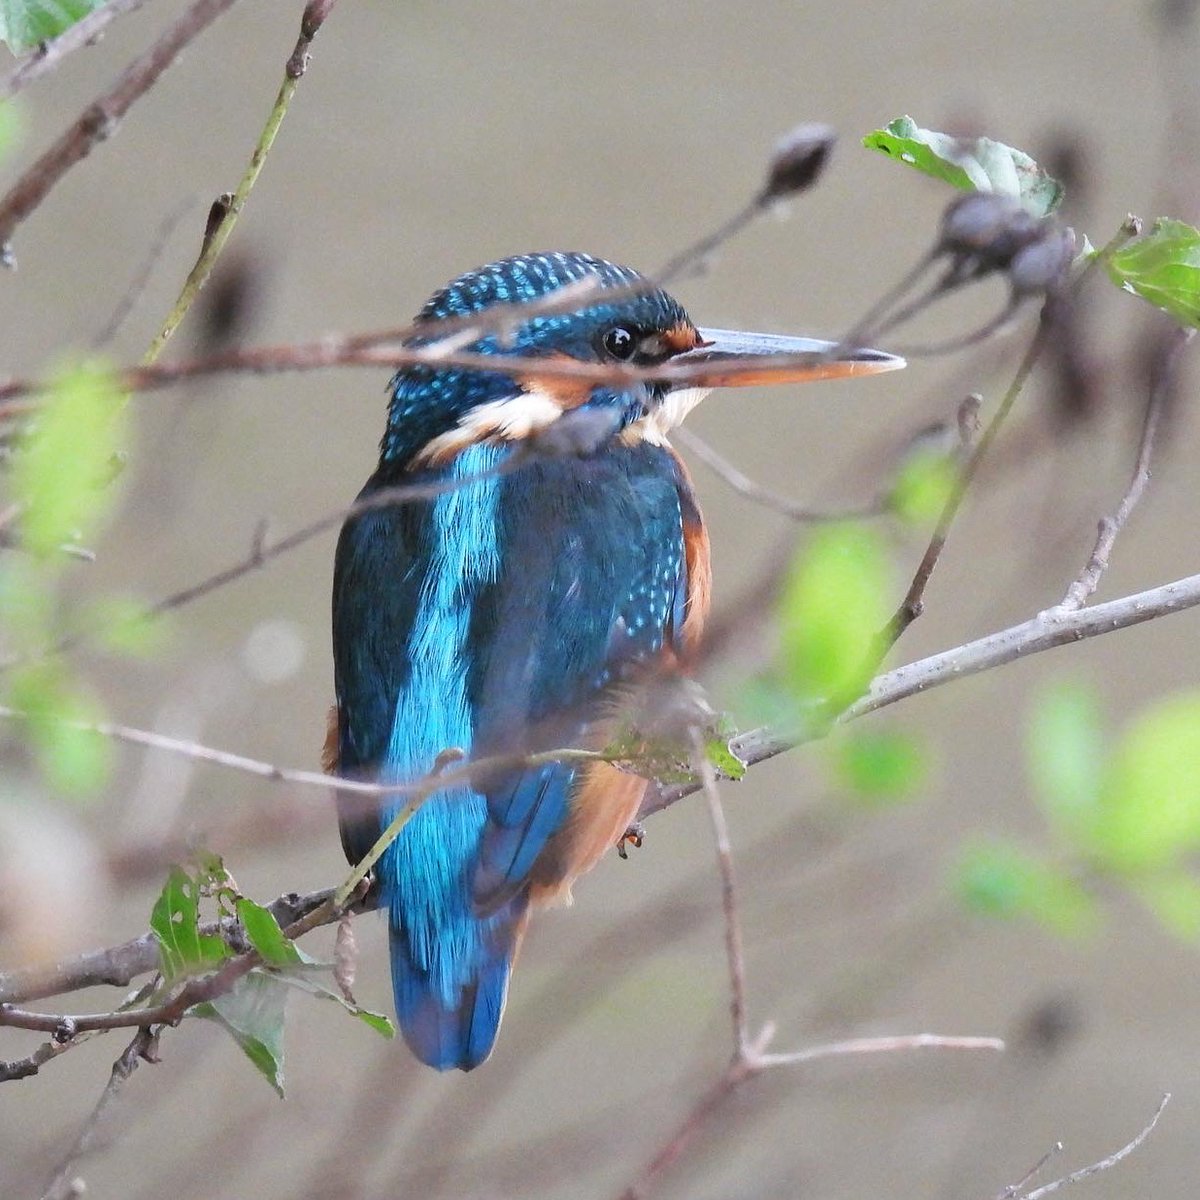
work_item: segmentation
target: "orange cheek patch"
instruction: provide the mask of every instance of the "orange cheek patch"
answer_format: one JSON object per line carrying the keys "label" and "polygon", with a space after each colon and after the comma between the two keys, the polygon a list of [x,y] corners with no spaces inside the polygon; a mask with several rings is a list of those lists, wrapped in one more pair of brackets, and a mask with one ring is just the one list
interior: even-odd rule
{"label": "orange cheek patch", "polygon": [[[593,386],[591,381],[560,376],[551,373],[540,375],[535,373],[521,376],[518,381],[524,391],[548,396],[566,412],[584,405],[590,398]],[[573,363],[579,361],[566,354],[559,352],[546,356],[550,359]]]}

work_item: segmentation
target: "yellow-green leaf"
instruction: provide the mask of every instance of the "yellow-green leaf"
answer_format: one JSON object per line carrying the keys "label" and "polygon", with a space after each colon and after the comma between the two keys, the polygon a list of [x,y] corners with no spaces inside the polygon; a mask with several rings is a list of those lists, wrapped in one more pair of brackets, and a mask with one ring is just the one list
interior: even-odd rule
{"label": "yellow-green leaf", "polygon": [[1147,233],[1118,250],[1107,259],[1106,268],[1114,284],[1162,309],[1184,325],[1200,326],[1200,230],[1179,220],[1160,218]]}

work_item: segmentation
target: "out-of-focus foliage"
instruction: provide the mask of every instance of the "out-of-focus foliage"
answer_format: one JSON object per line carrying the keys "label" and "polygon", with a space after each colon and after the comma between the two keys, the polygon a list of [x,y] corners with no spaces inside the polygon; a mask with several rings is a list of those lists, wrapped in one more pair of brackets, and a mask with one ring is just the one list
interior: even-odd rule
{"label": "out-of-focus foliage", "polygon": [[1016,198],[1031,212],[1038,216],[1046,216],[1057,208],[1063,196],[1063,186],[1040,168],[1034,160],[1022,151],[985,137],[957,137],[920,127],[911,117],[903,116],[863,137],[863,146],[879,151],[960,189],[995,193]]}
{"label": "out-of-focus foliage", "polygon": [[56,37],[89,13],[102,6],[105,0],[0,0],[0,40],[6,43],[16,55],[35,48],[39,43]]}
{"label": "out-of-focus foliage", "polygon": [[104,367],[88,363],[59,371],[12,461],[6,481],[20,552],[10,551],[0,559],[0,595],[6,616],[4,649],[21,663],[5,677],[5,702],[27,714],[31,742],[44,773],[55,788],[77,794],[100,786],[107,773],[112,751],[97,735],[74,727],[72,723],[99,719],[99,705],[60,660],[44,657],[44,650],[55,642],[60,622],[60,596],[67,572],[83,570],[72,551],[101,532],[119,497],[115,471],[123,436],[125,397]]}
{"label": "out-of-focus foliage", "polygon": [[918,527],[929,526],[938,518],[955,489],[959,474],[958,462],[955,456],[931,447],[918,448],[902,462],[888,498],[889,508],[908,524]]}
{"label": "out-of-focus foliage", "polygon": [[780,608],[781,650],[784,678],[800,702],[817,701],[841,708],[862,692],[874,670],[873,646],[889,615],[888,598],[893,594],[888,560],[882,540],[876,532],[861,523],[843,523],[818,529],[794,563],[784,588]]}
{"label": "out-of-focus foliage", "polygon": [[1183,222],[1167,218],[1161,218],[1155,221],[1150,231],[1110,255],[1105,266],[1113,282],[1165,311],[1184,325],[1200,326],[1200,230]]}
{"label": "out-of-focus foliage", "polygon": [[1086,930],[1094,920],[1094,903],[1089,893],[1064,870],[1008,841],[988,840],[972,844],[963,852],[954,874],[955,889],[969,910],[990,916],[1031,918],[1059,933],[1076,933]]}
{"label": "out-of-focus foliage", "polygon": [[1160,699],[1140,714],[1114,743],[1106,736],[1094,697],[1079,686],[1060,686],[1047,693],[1035,707],[1028,742],[1029,769],[1038,803],[1050,823],[1052,851],[1045,860],[1010,845],[971,849],[959,866],[959,888],[977,910],[1004,915],[1030,915],[1054,927],[1079,927],[1081,883],[1097,892],[1103,884],[1121,886],[1140,898],[1169,930],[1190,940],[1200,939],[1200,882],[1194,870],[1200,843],[1200,692],[1186,692]]}
{"label": "out-of-focus foliage", "polygon": [[928,759],[924,748],[916,737],[898,728],[850,728],[834,740],[832,759],[836,781],[855,798],[871,804],[891,803],[910,798],[923,784],[928,774]]}

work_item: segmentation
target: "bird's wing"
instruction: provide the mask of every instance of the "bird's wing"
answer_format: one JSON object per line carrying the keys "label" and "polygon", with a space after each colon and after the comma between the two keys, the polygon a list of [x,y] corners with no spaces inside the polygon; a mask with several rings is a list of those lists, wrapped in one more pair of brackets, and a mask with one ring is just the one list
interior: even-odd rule
{"label": "bird's wing", "polygon": [[[426,506],[406,505],[368,511],[347,520],[339,539],[335,561],[333,596],[333,648],[337,702],[329,739],[337,754],[327,754],[328,765],[345,777],[375,778],[386,759],[398,698],[411,673],[407,645],[418,608],[423,575],[418,555]],[[378,805],[352,795],[340,795],[339,820],[343,846],[350,862],[360,862],[382,832]]]}
{"label": "bird's wing", "polygon": [[[607,715],[612,690],[634,665],[674,648],[684,626],[689,593],[682,508],[691,492],[668,450],[644,446],[582,462],[550,460],[509,477],[501,513],[502,572],[477,600],[471,626],[476,755],[587,746],[598,739],[592,728]],[[478,912],[491,912],[522,888],[549,839],[562,828],[583,769],[577,763],[556,762],[495,773],[482,782],[489,810],[472,891]]]}

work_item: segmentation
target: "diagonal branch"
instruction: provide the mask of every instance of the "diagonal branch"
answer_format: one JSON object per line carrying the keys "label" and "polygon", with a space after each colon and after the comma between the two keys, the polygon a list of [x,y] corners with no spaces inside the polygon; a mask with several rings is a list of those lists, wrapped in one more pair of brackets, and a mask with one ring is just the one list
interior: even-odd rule
{"label": "diagonal branch", "polygon": [[150,48],[130,63],[109,91],[90,104],[52,146],[43,153],[0,201],[0,264],[11,266],[16,264],[9,242],[17,227],[37,208],[70,168],[87,156],[97,143],[111,136],[128,109],[153,86],[165,70],[174,63],[182,50],[233,4],[236,0],[197,0],[170,26]]}

